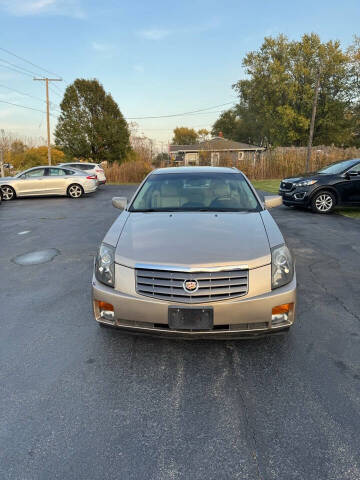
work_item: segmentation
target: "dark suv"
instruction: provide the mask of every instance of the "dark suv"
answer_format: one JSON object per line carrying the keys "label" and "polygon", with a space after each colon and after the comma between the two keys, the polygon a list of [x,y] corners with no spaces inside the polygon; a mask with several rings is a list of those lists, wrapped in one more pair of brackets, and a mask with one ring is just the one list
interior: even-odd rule
{"label": "dark suv", "polygon": [[360,206],[360,159],[353,159],[335,163],[322,169],[316,173],[301,177],[285,179],[281,182],[279,192],[283,199],[283,204],[287,206],[294,206],[311,207],[314,212],[324,214],[332,212],[336,205],[349,206]]}

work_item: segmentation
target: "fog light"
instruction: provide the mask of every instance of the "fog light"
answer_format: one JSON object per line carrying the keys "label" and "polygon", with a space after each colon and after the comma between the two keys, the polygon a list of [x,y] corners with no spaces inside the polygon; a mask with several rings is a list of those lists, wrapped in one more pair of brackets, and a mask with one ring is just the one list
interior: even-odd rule
{"label": "fog light", "polygon": [[100,301],[99,300],[98,305],[100,313],[100,317],[105,320],[112,321],[114,321],[114,309],[113,305],[106,302]]}
{"label": "fog light", "polygon": [[306,192],[302,192],[300,193],[296,193],[294,196],[294,197],[296,200],[300,200],[304,199],[304,198],[306,194]]}
{"label": "fog light", "polygon": [[272,309],[272,326],[277,325],[285,323],[287,323],[289,318],[289,313],[292,309],[293,308],[293,304],[291,303],[289,304],[284,304],[277,306]]}

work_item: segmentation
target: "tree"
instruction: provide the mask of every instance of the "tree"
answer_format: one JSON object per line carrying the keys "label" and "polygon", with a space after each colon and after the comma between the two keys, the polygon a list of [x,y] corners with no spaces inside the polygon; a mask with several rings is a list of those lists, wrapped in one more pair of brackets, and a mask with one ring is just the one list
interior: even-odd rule
{"label": "tree", "polygon": [[210,132],[205,128],[201,129],[199,129],[197,133],[198,137],[198,140],[202,142],[208,140],[209,138]]}
{"label": "tree", "polygon": [[55,139],[56,145],[61,146],[65,154],[70,157],[83,158],[97,162],[106,160],[111,163],[115,161],[122,162],[130,148],[128,126],[117,104],[110,94],[106,93],[102,85],[96,80],[76,79],[66,90],[60,106],[61,112],[55,132]]}
{"label": "tree", "polygon": [[[41,146],[39,147],[31,148],[26,151],[24,155],[21,167],[24,168],[30,168],[34,166],[41,165],[47,165],[48,161],[48,146]],[[51,147],[51,153],[53,164],[62,163],[64,160],[64,154],[61,150]]]}
{"label": "tree", "polygon": [[164,152],[159,152],[155,157],[152,162],[153,166],[158,167],[156,168],[169,164],[170,162],[170,156],[168,153]]}
{"label": "tree", "polygon": [[22,140],[20,140],[16,139],[18,140],[14,140],[11,144],[10,150],[12,154],[24,154],[27,149],[28,148]]}
{"label": "tree", "polygon": [[173,130],[174,135],[172,140],[172,144],[177,145],[191,145],[197,143],[198,139],[198,134],[194,129],[185,127],[178,127]]}
{"label": "tree", "polygon": [[322,43],[316,34],[303,35],[301,41],[290,41],[283,35],[273,38],[267,37],[258,51],[249,52],[242,61],[248,77],[239,81],[233,86],[239,97],[239,104],[232,110],[224,113],[214,124],[213,132],[221,129],[225,136],[236,140],[264,145],[307,145],[316,82],[320,73],[320,85],[314,136],[314,144],[350,144],[353,140],[353,121],[355,95],[353,87],[354,75],[350,67],[350,54],[342,50],[338,41]]}

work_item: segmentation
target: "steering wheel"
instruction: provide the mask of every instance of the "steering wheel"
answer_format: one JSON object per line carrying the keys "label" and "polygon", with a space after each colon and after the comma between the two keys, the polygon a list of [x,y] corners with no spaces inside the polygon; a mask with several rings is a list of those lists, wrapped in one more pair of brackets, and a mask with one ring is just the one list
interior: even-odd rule
{"label": "steering wheel", "polygon": [[230,200],[231,199],[230,195],[223,195],[218,197],[217,197],[211,202],[210,207],[212,207],[216,206],[217,202],[226,201]]}
{"label": "steering wheel", "polygon": [[195,201],[191,202],[192,201],[188,202],[182,205],[182,207],[189,208],[201,208],[205,206],[202,203],[198,202],[193,202]]}

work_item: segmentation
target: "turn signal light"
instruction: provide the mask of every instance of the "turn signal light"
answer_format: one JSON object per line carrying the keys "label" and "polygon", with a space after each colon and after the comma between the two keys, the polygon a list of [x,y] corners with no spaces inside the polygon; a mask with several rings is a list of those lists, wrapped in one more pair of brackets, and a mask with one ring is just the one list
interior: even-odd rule
{"label": "turn signal light", "polygon": [[292,308],[293,304],[291,303],[287,303],[289,304],[284,304],[277,306],[272,309],[272,315],[279,315],[289,313],[289,312]]}
{"label": "turn signal light", "polygon": [[100,301],[99,300],[98,305],[100,310],[112,311],[113,313],[114,309],[113,305],[106,302]]}

